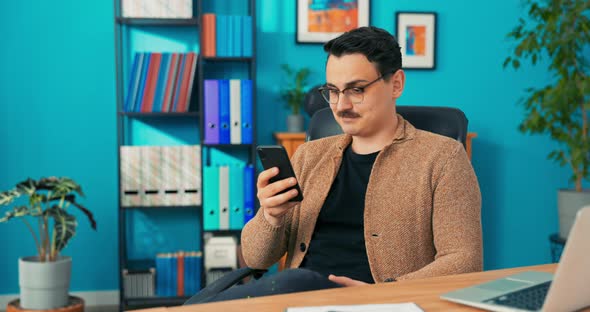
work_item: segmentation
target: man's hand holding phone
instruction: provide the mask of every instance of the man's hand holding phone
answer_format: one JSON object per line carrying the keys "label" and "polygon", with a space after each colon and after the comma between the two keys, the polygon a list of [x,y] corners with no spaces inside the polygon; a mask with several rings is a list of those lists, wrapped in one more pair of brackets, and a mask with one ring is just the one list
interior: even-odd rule
{"label": "man's hand holding phone", "polygon": [[299,191],[295,188],[294,188],[286,192],[282,192],[298,184],[296,178],[291,177],[274,182],[270,182],[271,179],[279,174],[279,169],[274,167],[263,171],[259,174],[257,182],[258,198],[266,220],[272,225],[277,227],[282,226],[285,214],[297,204],[298,202],[288,201],[298,196]]}
{"label": "man's hand holding phone", "polygon": [[258,198],[266,220],[271,224],[275,226],[281,226],[283,223],[284,215],[299,202],[303,200],[303,195],[296,179],[296,176],[286,151],[283,146],[273,145],[268,146],[257,146],[258,155],[265,170],[258,177],[257,185],[258,193]]}

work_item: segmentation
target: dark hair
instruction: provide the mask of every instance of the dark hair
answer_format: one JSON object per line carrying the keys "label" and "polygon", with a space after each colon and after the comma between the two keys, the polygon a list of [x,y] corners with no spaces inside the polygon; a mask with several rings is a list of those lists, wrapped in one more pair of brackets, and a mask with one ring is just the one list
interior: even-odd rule
{"label": "dark hair", "polygon": [[328,52],[328,56],[333,55],[337,57],[357,53],[365,55],[370,62],[375,63],[380,74],[387,79],[389,75],[402,67],[402,62],[401,49],[395,37],[383,29],[372,26],[362,27],[347,32],[327,42],[324,46],[324,51]]}

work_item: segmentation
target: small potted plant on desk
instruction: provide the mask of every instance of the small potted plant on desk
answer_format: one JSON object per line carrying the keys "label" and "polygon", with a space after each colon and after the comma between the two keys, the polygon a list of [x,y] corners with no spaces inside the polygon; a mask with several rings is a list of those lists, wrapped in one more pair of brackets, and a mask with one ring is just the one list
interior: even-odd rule
{"label": "small potted plant on desk", "polygon": [[281,96],[286,103],[286,107],[290,109],[291,113],[287,118],[287,132],[302,132],[304,129],[303,125],[304,123],[303,115],[300,113],[303,106],[306,93],[307,83],[307,79],[310,73],[309,68],[302,68],[298,70],[293,69],[287,64],[282,64],[281,68],[286,75],[287,81],[286,85],[281,91]]}
{"label": "small potted plant on desk", "polygon": [[[0,193],[0,206],[7,206],[12,205],[11,209],[5,212],[0,218],[0,223],[15,219],[22,220],[32,235],[37,249],[37,255],[19,258],[20,307],[24,309],[52,309],[67,306],[69,298],[68,292],[69,288],[71,271],[71,257],[60,256],[60,252],[76,233],[77,224],[76,217],[67,210],[71,206],[75,207],[87,216],[92,228],[96,230],[96,223],[92,213],[76,201],[76,195],[84,197],[81,187],[74,180],[64,177],[60,178],[50,177],[37,180],[29,179],[17,184],[15,188]],[[30,221],[37,222],[36,227]]]}
{"label": "small potted plant on desk", "polygon": [[590,113],[590,71],[588,55],[584,49],[590,45],[590,6],[587,0],[555,1],[535,1],[527,0],[525,4],[528,17],[520,19],[518,24],[507,37],[515,42],[514,54],[506,58],[504,65],[519,69],[522,59],[529,59],[534,66],[543,57],[551,77],[546,85],[540,88],[529,88],[523,102],[525,109],[525,116],[519,128],[524,133],[549,135],[559,146],[548,154],[548,158],[553,160],[561,166],[566,166],[570,168],[575,189],[559,189],[558,196],[559,236],[566,239],[577,212],[582,206],[590,204],[590,191],[582,189],[582,181],[590,177],[590,139],[588,114]]}

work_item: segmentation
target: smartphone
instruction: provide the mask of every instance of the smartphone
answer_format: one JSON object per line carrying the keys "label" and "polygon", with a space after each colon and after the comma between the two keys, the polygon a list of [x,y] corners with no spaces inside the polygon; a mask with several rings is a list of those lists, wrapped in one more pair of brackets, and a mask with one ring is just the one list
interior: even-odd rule
{"label": "smartphone", "polygon": [[[275,145],[270,145],[266,146],[257,146],[257,152],[261,162],[265,170],[275,167],[279,168],[279,174],[270,179],[270,183],[292,177],[296,177],[287,153],[283,146]],[[283,193],[296,188],[298,192],[297,196],[288,201],[299,202],[303,200],[303,196],[299,184],[297,184],[279,193]]]}

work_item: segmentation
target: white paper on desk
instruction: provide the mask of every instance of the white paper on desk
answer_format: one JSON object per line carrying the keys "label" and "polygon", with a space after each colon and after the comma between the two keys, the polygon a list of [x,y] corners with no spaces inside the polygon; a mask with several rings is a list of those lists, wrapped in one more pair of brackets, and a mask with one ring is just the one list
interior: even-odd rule
{"label": "white paper on desk", "polygon": [[419,306],[414,303],[402,303],[400,304],[378,304],[356,305],[323,306],[307,307],[295,307],[287,308],[286,312],[424,312]]}

